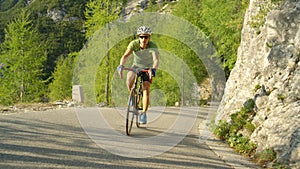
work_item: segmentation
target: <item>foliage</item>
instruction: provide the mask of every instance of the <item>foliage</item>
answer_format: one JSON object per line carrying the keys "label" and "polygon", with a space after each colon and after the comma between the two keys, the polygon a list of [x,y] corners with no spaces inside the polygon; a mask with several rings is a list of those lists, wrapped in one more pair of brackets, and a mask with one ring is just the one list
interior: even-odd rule
{"label": "foliage", "polygon": [[233,0],[226,1],[210,0],[189,0],[185,1],[180,1],[176,7],[174,14],[178,16],[186,19],[202,30],[210,39],[214,45],[217,50],[219,59],[222,61],[226,75],[228,76],[235,63],[237,55],[237,50],[239,46],[241,38],[241,33],[245,11],[249,4],[249,0],[243,0],[239,1]]}
{"label": "foliage", "polygon": [[284,164],[280,163],[276,160],[277,154],[274,150],[275,149],[269,148],[268,148],[264,150],[255,154],[255,161],[260,164],[265,166],[266,165],[270,163],[272,163],[272,168],[277,169],[290,169],[290,167]]}
{"label": "foliage", "polygon": [[[175,105],[175,102],[179,102],[177,101],[181,100],[180,95],[181,95],[180,91],[179,84],[177,84],[175,80],[169,73],[169,72],[158,70],[157,74],[153,81],[153,85],[151,86],[151,90],[160,89],[164,94],[166,101],[166,105]],[[162,106],[161,104],[160,106]]]}
{"label": "foliage", "polygon": [[[108,53],[110,57],[106,56],[99,65],[96,77],[95,84],[96,92],[95,90],[97,102],[99,103],[101,102],[110,105],[116,104],[122,100],[121,95],[122,91],[126,91],[125,97],[127,98],[128,92],[125,84],[121,84],[117,82],[115,82],[115,78],[119,79],[118,75],[114,74],[116,73],[116,68],[119,64],[120,59],[125,50],[126,50],[127,46],[132,38],[133,37],[128,37],[111,48]],[[117,96],[113,101],[111,95],[107,96],[107,89],[109,93],[110,93],[114,92],[111,90],[118,90],[119,86],[122,90],[117,92],[118,95],[121,100],[118,100]],[[128,63],[126,64],[128,64],[132,61],[128,61]],[[116,86],[114,88],[114,85],[118,85]],[[126,74],[125,71],[124,74]],[[109,89],[106,88],[109,87]]]}
{"label": "foliage", "polygon": [[[80,51],[83,46],[85,42],[84,27],[83,28],[84,20],[84,8],[87,0],[79,0],[75,1],[67,0],[44,0],[40,1],[34,1],[27,7],[32,13],[31,17],[34,21],[34,25],[36,25],[41,36],[45,40],[47,40],[47,49],[48,53],[45,70],[45,75],[44,79],[48,79],[51,75],[54,70],[58,58],[62,56],[65,57],[70,53]],[[53,12],[56,11],[60,11],[62,19],[54,20],[50,17],[52,11]]]}
{"label": "foliage", "polygon": [[[164,97],[166,98],[166,105],[173,105],[177,102],[181,101],[182,99],[186,102],[195,103],[196,101],[192,98],[195,91],[191,88],[194,84],[190,83],[194,81],[200,83],[201,83],[206,76],[207,78],[207,72],[204,66],[198,56],[194,53],[185,45],[173,38],[161,35],[153,34],[151,38],[158,46],[159,50],[164,50],[160,52],[160,67],[157,71],[157,75],[153,80],[151,87],[151,91],[157,89],[164,93]],[[115,68],[119,65],[119,60],[123,53],[126,49],[128,44],[134,38],[130,36],[126,39],[120,42],[109,50],[109,54],[114,58],[110,60],[108,65],[111,67],[110,75],[111,79],[109,83],[113,90],[118,90],[117,88],[121,85],[123,90],[127,92],[125,84],[120,84],[122,82],[114,82]],[[106,88],[105,82],[107,74],[103,73],[107,63],[104,58],[99,67],[99,68],[96,80],[96,88],[97,102],[102,102],[106,103],[105,99],[106,95],[105,94]],[[126,99],[128,93],[123,94],[122,91],[117,91],[119,97],[114,97],[114,103],[111,102],[111,98],[109,98],[110,104],[117,104],[121,102],[120,98]],[[181,58],[185,63],[190,68],[191,72],[187,73],[182,77],[182,69],[174,69],[174,67],[178,68],[182,67],[181,62]],[[126,66],[130,67],[132,62],[131,56],[127,62]],[[182,85],[184,92],[185,90],[185,95],[181,96],[180,86]],[[177,56],[168,56],[171,54],[165,52],[165,50]],[[115,86],[111,83],[113,83],[117,83],[119,85]],[[180,79],[184,77],[184,81],[180,80]],[[167,67],[171,65],[173,66],[171,68]],[[196,78],[193,80],[192,78]],[[120,97],[124,95],[124,97]]]}
{"label": "foliage", "polygon": [[237,152],[249,155],[255,152],[256,146],[253,142],[250,141],[249,137],[255,129],[255,126],[251,123],[252,119],[252,117],[254,114],[254,108],[255,104],[253,104],[252,99],[251,99],[246,102],[248,102],[242,109],[236,113],[231,114],[230,122],[226,122],[222,120],[220,120],[218,125],[214,128],[214,132],[216,136],[223,140],[226,140],[229,144],[230,146],[234,148]]}
{"label": "foliage", "polygon": [[255,86],[253,91],[256,92],[263,87],[259,84],[258,84],[256,85]]}
{"label": "foliage", "polygon": [[214,134],[219,138],[223,140],[227,139],[228,138],[229,138],[230,125],[225,121],[224,120],[220,120],[218,126],[214,128]]}
{"label": "foliage", "polygon": [[271,162],[275,160],[276,158],[276,152],[272,149],[266,149],[262,151],[258,153],[257,153],[255,157],[257,162],[261,164],[266,164]]}
{"label": "foliage", "polygon": [[170,52],[175,54],[185,62],[189,67],[196,78],[198,83],[201,83],[207,76],[208,78],[208,73],[205,66],[202,62],[200,58],[186,45],[179,41],[171,37],[159,35],[154,34],[152,37],[153,41],[155,41],[160,49],[166,50]]}
{"label": "foliage", "polygon": [[257,14],[252,17],[250,22],[248,23],[251,27],[255,29],[257,34],[260,34],[260,29],[265,23],[267,14],[273,9],[277,6],[283,1],[281,0],[265,0],[260,3],[259,4],[259,10]]}
{"label": "foliage", "polygon": [[240,134],[236,134],[238,135],[234,135],[230,137],[229,136],[228,142],[230,146],[234,148],[237,152],[250,155],[248,154],[254,153],[252,152],[256,149],[256,145],[252,142],[250,140],[248,137],[245,137]]}
{"label": "foliage", "polygon": [[[165,92],[167,99],[167,105],[173,105],[177,102],[181,101],[182,102],[194,102],[192,98],[193,98],[192,94],[196,92],[192,88],[193,84],[190,83],[194,80],[190,79],[193,77],[197,78],[195,80],[199,85],[208,75],[206,68],[199,57],[187,46],[181,42],[171,37],[161,35],[157,35],[153,34],[152,38],[157,44],[159,49],[165,50],[177,56],[171,59],[167,59],[165,62],[161,62],[160,67],[167,65],[173,65],[173,68],[180,68],[183,70],[178,72],[177,69],[169,70],[174,72],[181,77],[184,82],[183,84],[180,79],[178,80],[171,76],[170,72],[163,72],[154,78],[156,83],[153,84],[153,88],[158,88]],[[189,68],[191,75],[188,74],[188,72],[183,72],[185,66],[179,63],[182,62]],[[180,92],[180,87],[183,89],[185,94],[182,96]],[[166,56],[162,52],[161,60],[163,61]]]}
{"label": "foliage", "polygon": [[121,12],[123,4],[121,3],[125,3],[125,1],[117,0],[112,0],[114,1],[108,0],[91,0],[86,6],[85,14],[86,20],[85,22],[86,34],[85,34],[87,38],[91,37],[94,33],[106,24],[118,18]]}
{"label": "foliage", "polygon": [[263,1],[263,3],[261,3],[259,7],[259,11],[256,15],[252,17],[252,20],[248,23],[252,28],[256,29],[256,33],[259,34],[260,32],[260,27],[262,27],[263,26],[265,22],[265,18],[268,12],[270,11],[272,3],[271,5],[270,0],[268,4],[268,1]]}
{"label": "foliage", "polygon": [[25,5],[24,0],[3,0],[5,1],[0,1],[0,41],[1,43],[4,39],[4,30],[6,26],[12,18],[16,16],[20,13],[20,9],[24,7]]}
{"label": "foliage", "polygon": [[45,45],[41,40],[37,30],[32,27],[32,22],[29,18],[29,14],[24,11],[22,11],[21,15],[16,18],[10,23],[9,23],[5,32],[6,34],[4,43],[1,45],[2,49],[0,59],[4,67],[0,70],[2,75],[0,83],[1,83],[0,104],[11,104],[19,102],[25,102],[38,101],[43,96],[45,87],[44,83],[41,78],[44,65],[44,61],[46,60]]}
{"label": "foliage", "polygon": [[[111,1],[105,0],[80,0],[76,1],[68,0],[47,0],[33,1],[29,4],[24,0],[15,1],[9,0],[1,1],[0,22],[0,33],[1,31],[1,24],[5,25],[13,16],[18,14],[23,7],[32,12],[29,17],[36,28],[39,35],[40,40],[47,43],[47,47],[43,49],[47,54],[46,62],[43,68],[43,73],[41,79],[50,79],[44,84],[46,89],[51,83],[51,91],[60,91],[53,88],[54,84],[59,83],[55,79],[64,74],[57,71],[64,71],[64,64],[67,64],[68,53],[77,52],[81,50],[86,40],[92,37],[95,32],[110,22],[120,17],[121,11],[126,2],[125,0],[115,0]],[[240,34],[244,12],[248,2],[247,0],[237,1],[195,0],[184,0],[170,3],[166,1],[160,4],[155,4],[153,0],[149,4],[146,10],[153,11],[159,10],[167,4],[166,11],[183,18],[187,20],[204,31],[207,36],[212,40],[218,51],[220,60],[224,63],[224,69],[230,70],[235,62],[235,57],[240,39]],[[98,72],[96,79],[96,92],[98,102],[104,102],[108,104],[113,104],[111,98],[111,87],[114,74],[120,58],[128,45],[128,42],[135,37],[129,37],[114,47],[107,44],[108,53],[99,65]],[[195,55],[193,51],[183,44],[170,37],[155,35],[152,38],[158,45],[160,49],[164,49],[175,54],[186,63],[196,78],[197,83],[201,83],[204,78],[208,76],[206,69],[199,58]],[[176,102],[182,100],[188,100],[190,95],[184,96],[180,96],[179,85],[175,78],[166,71],[159,71],[152,88],[153,90],[158,89],[163,91],[168,99],[167,104],[172,105]],[[51,13],[56,11],[61,12],[61,18],[56,20],[50,17]],[[195,84],[186,84],[184,90],[191,92],[190,86]],[[71,96],[63,95],[67,98]],[[56,81],[52,83],[52,80]]]}
{"label": "foliage", "polygon": [[[85,16],[86,18],[85,25],[86,33],[85,35],[87,39],[91,38],[96,31],[105,26],[110,22],[118,18],[121,13],[123,4],[127,1],[121,0],[116,0],[112,1],[108,0],[91,0],[86,6]],[[96,79],[100,79],[102,80],[98,83],[102,83],[96,85],[96,93],[98,102],[103,102],[107,105],[111,104],[110,87],[112,76],[114,72],[116,65],[120,58],[115,56],[121,56],[119,49],[114,49],[109,51],[103,60],[98,70],[98,74]],[[108,41],[110,35],[107,33],[106,39],[102,39],[102,41]],[[110,43],[106,43],[107,51],[111,48]],[[99,75],[104,75],[100,78]]]}
{"label": "foliage", "polygon": [[[46,43],[45,47],[40,50],[47,51],[47,55],[45,63],[43,67],[43,73],[41,77],[39,77],[47,82],[43,84],[43,88],[47,88],[49,84],[53,78],[48,78],[51,77],[57,62],[57,58],[62,57],[66,57],[70,53],[80,51],[85,41],[84,30],[83,26],[84,14],[84,9],[85,5],[88,0],[79,0],[75,1],[69,0],[48,0],[32,1],[29,3],[25,0],[14,1],[14,5],[12,1],[7,0],[1,1],[0,22],[0,43],[4,37],[4,27],[13,17],[18,15],[22,9],[30,11],[29,19],[33,22],[31,22],[32,26],[36,28],[39,35],[40,40]],[[54,20],[50,17],[51,13],[56,11],[61,12],[61,20]],[[43,95],[47,95],[45,89]],[[38,91],[43,92],[43,89]]]}
{"label": "foliage", "polygon": [[288,165],[277,162],[276,162],[271,166],[275,169],[290,169],[292,168],[288,166]]}
{"label": "foliage", "polygon": [[17,5],[15,4],[19,2],[15,0],[6,0],[4,1],[0,1],[0,12],[5,11],[6,11],[11,8],[15,5]]}
{"label": "foliage", "polygon": [[53,76],[53,80],[51,84],[49,86],[50,92],[49,96],[52,101],[58,100],[71,99],[72,97],[72,81],[74,66],[74,58],[77,57],[78,53],[70,53],[67,58],[60,57],[57,62],[55,70],[52,76]]}

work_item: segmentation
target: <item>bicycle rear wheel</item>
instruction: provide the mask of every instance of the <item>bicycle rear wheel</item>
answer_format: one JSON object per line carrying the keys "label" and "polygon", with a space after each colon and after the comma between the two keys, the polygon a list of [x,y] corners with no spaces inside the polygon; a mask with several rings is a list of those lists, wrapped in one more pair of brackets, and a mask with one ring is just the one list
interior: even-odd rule
{"label": "bicycle rear wheel", "polygon": [[128,105],[126,119],[126,133],[129,137],[130,136],[133,123],[135,114],[137,114],[137,111],[135,107],[136,107],[136,101],[134,89],[132,89],[129,96],[128,101]]}

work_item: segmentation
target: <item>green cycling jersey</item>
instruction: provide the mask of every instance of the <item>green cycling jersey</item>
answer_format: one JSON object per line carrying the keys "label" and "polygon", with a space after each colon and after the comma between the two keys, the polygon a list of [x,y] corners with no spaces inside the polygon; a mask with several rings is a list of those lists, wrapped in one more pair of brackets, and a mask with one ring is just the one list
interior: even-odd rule
{"label": "green cycling jersey", "polygon": [[158,51],[157,46],[153,41],[149,41],[149,42],[146,49],[142,49],[140,46],[139,38],[130,42],[127,48],[133,51],[134,60],[133,61],[133,66],[139,67],[142,68],[148,68],[153,66],[153,53],[157,53]]}

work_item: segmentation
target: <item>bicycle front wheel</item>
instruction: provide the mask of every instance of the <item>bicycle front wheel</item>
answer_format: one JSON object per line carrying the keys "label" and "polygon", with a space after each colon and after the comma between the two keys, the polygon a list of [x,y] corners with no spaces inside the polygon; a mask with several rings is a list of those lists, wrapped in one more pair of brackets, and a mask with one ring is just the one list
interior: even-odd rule
{"label": "bicycle front wheel", "polygon": [[[137,111],[143,111],[142,110],[142,106],[143,106],[142,104],[143,100],[143,95],[142,90],[140,87],[138,94],[136,98],[137,98],[136,105],[136,107]],[[140,125],[139,118],[140,118],[140,114],[141,113],[137,112],[136,118],[136,125],[139,129]]]}
{"label": "bicycle front wheel", "polygon": [[134,118],[136,111],[135,107],[136,105],[135,101],[136,102],[134,89],[132,89],[129,96],[128,101],[127,113],[126,118],[126,133],[129,137],[130,136],[132,127],[133,125]]}

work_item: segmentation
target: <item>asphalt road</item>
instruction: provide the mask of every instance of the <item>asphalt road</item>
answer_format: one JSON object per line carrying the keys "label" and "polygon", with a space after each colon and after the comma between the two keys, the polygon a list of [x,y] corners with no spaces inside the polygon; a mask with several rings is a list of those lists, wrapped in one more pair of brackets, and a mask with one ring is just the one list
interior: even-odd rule
{"label": "asphalt road", "polygon": [[148,124],[139,128],[133,127],[131,137],[126,136],[124,131],[125,129],[124,109],[120,108],[68,108],[70,109],[51,110],[39,112],[33,112],[6,114],[0,114],[0,167],[5,169],[14,168],[116,168],[206,168],[204,169],[213,168],[259,168],[239,155],[238,155],[221,142],[210,137],[206,137],[205,132],[199,132],[199,124],[205,125],[207,116],[212,109],[206,108],[188,108],[184,109],[174,108],[150,108],[148,116]]}

